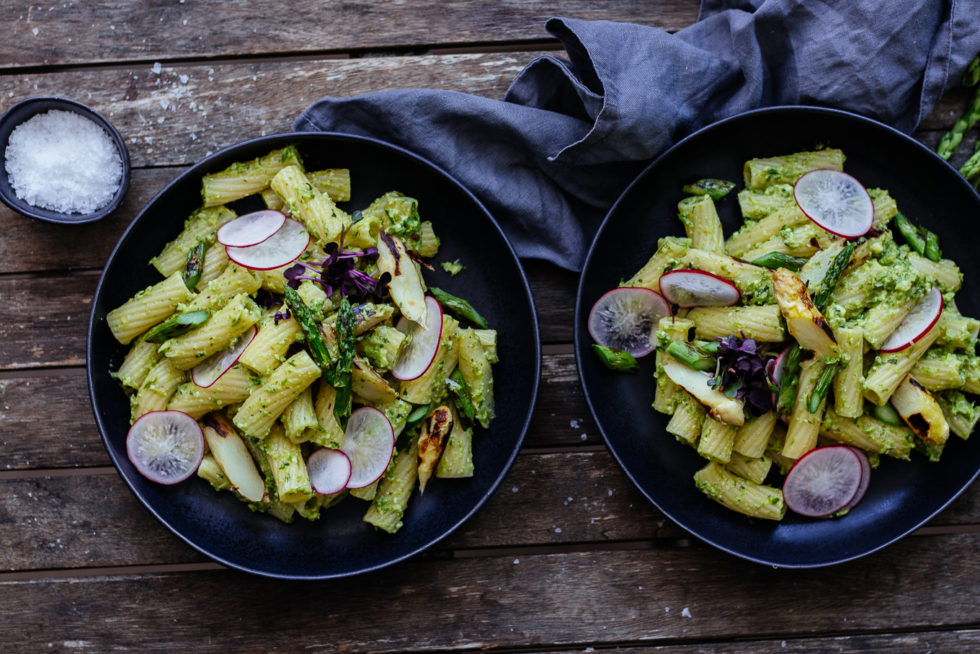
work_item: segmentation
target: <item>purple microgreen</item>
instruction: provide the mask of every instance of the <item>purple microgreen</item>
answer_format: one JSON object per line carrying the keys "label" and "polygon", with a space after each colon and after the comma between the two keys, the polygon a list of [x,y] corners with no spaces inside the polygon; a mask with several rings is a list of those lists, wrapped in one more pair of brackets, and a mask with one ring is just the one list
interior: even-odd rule
{"label": "purple microgreen", "polygon": [[376,279],[356,267],[359,263],[368,264],[373,263],[378,257],[377,247],[369,247],[363,251],[343,250],[343,242],[347,230],[342,234],[339,242],[330,242],[324,248],[326,258],[321,261],[299,262],[284,271],[288,286],[296,290],[302,281],[309,281],[320,284],[326,292],[328,297],[332,297],[334,292],[338,292],[341,297],[356,297],[381,301],[391,276]]}
{"label": "purple microgreen", "polygon": [[720,389],[726,396],[743,400],[751,414],[760,415],[772,409],[770,384],[766,372],[767,364],[771,357],[760,352],[756,341],[751,338],[738,338],[733,335],[718,339],[719,345],[715,376],[708,382],[712,387]]}

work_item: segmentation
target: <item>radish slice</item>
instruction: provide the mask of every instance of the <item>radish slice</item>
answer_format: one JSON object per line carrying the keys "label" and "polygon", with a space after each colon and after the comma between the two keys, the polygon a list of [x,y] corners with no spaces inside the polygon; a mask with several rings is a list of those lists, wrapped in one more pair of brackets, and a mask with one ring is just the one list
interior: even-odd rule
{"label": "radish slice", "polygon": [[652,334],[661,318],[671,316],[670,306],[663,296],[649,289],[637,287],[618,287],[607,292],[596,301],[589,314],[587,324],[590,335],[597,344],[627,351],[636,358],[645,356],[654,351],[655,345],[652,341]]}
{"label": "radish slice", "polygon": [[229,348],[210,357],[192,369],[191,374],[192,381],[201,388],[207,388],[213,385],[221,376],[235,365],[246,348],[254,338],[257,333],[257,328],[253,326],[250,330],[241,335]]}
{"label": "radish slice", "polygon": [[216,240],[223,245],[235,247],[245,247],[255,245],[268,239],[282,227],[286,219],[286,215],[279,211],[273,210],[262,210],[243,215],[221,226],[216,233]]}
{"label": "radish slice", "polygon": [[862,472],[861,482],[854,496],[840,511],[848,511],[858,504],[865,494],[870,484],[871,466],[868,457],[864,451],[852,446],[851,449],[861,462]]}
{"label": "radish slice", "polygon": [[799,207],[807,217],[824,230],[845,238],[855,238],[868,232],[871,228],[874,216],[874,207],[872,199],[865,188],[852,176],[840,171],[825,169],[818,169],[802,175],[794,185],[794,196]]}
{"label": "radish slice", "polygon": [[782,350],[772,362],[771,368],[767,365],[767,372],[769,375],[770,379],[774,384],[779,385],[783,375],[789,351],[791,350],[792,346],[788,346]]}
{"label": "radish slice", "polygon": [[407,381],[418,378],[428,370],[434,360],[439,347],[442,333],[443,319],[442,309],[439,303],[430,296],[425,296],[426,310],[426,320],[424,328],[403,315],[396,324],[396,329],[409,336],[409,343],[404,349],[391,373],[396,379]]}
{"label": "radish slice", "polygon": [[307,468],[313,489],[320,495],[332,495],[346,488],[351,477],[352,467],[350,458],[342,451],[323,447],[316,450],[310,455],[307,461]]}
{"label": "radish slice", "polygon": [[257,244],[245,247],[237,247],[225,246],[229,258],[236,263],[246,268],[258,270],[268,270],[280,267],[289,263],[301,255],[309,245],[310,235],[303,224],[291,219],[287,219],[279,230],[265,240]]}
{"label": "radish slice", "polygon": [[685,308],[699,306],[728,306],[733,305],[739,300],[740,294],[737,288],[729,281],[713,274],[700,270],[680,269],[667,272],[660,276],[659,284],[661,292],[666,299],[671,303]]}
{"label": "radish slice", "polygon": [[862,484],[863,468],[860,458],[850,446],[826,446],[809,451],[795,463],[785,478],[782,490],[787,507],[798,514],[809,517],[829,517],[846,507],[855,497]]}
{"label": "radish slice", "polygon": [[351,473],[346,487],[354,489],[368,486],[381,477],[387,468],[394,452],[395,437],[390,421],[381,411],[372,407],[361,407],[350,414],[341,450],[349,458],[351,465]]}
{"label": "radish slice", "polygon": [[128,432],[126,442],[127,455],[139,473],[151,481],[167,485],[175,484],[188,478],[195,472],[203,459],[205,444],[202,429],[195,419],[183,412],[170,410],[148,412],[135,421]]}
{"label": "radish slice", "polygon": [[883,352],[893,352],[907,348],[925,336],[937,322],[942,313],[944,305],[942,294],[937,287],[933,286],[929,292],[922,298],[883,343],[880,349]]}

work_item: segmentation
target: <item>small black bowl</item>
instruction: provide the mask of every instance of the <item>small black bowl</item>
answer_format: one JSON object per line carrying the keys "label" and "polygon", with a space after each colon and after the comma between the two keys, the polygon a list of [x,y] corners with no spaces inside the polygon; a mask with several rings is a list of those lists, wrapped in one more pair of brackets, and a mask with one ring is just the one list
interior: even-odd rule
{"label": "small black bowl", "polygon": [[[113,125],[103,116],[85,105],[68,99],[53,97],[38,97],[25,100],[11,107],[0,119],[0,200],[13,210],[26,216],[47,222],[63,224],[80,224],[96,221],[108,215],[119,206],[128,188],[130,177],[130,165],[128,152],[122,137]],[[97,210],[89,213],[62,213],[34,206],[17,197],[9,181],[5,164],[7,147],[11,132],[18,126],[34,116],[52,110],[61,110],[75,113],[91,120],[103,128],[113,141],[122,161],[122,177],[119,187],[109,203]]]}

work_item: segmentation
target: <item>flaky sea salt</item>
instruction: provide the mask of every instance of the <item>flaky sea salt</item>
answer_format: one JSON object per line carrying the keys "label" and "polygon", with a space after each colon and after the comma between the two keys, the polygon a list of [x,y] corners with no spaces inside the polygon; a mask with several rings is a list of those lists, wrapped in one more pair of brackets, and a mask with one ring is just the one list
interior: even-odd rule
{"label": "flaky sea salt", "polygon": [[52,110],[35,116],[19,125],[11,132],[6,149],[5,164],[10,184],[18,198],[34,206],[62,213],[89,213],[107,205],[119,187],[123,172],[122,160],[114,142],[103,128],[92,120],[71,111]]}

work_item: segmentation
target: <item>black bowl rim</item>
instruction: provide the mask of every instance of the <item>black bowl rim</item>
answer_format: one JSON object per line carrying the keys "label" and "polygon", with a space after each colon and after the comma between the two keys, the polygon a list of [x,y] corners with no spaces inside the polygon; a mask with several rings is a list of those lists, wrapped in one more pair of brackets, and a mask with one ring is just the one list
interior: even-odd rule
{"label": "black bowl rim", "polygon": [[[454,177],[437,165],[410,151],[382,140],[370,137],[336,132],[283,132],[246,140],[229,146],[207,156],[179,174],[145,204],[119,238],[108,258],[93,296],[86,341],[86,374],[91,406],[103,445],[121,477],[146,510],[177,537],[205,556],[229,568],[260,576],[288,580],[303,580],[314,581],[348,577],[373,572],[406,560],[432,547],[455,531],[475,514],[497,489],[511,468],[529,429],[537,399],[541,370],[541,341],[536,308],[526,273],[511,244],[497,222],[479,199]],[[121,471],[119,457],[109,443],[107,428],[98,412],[91,356],[94,330],[98,319],[95,298],[99,297],[106,282],[105,271],[131,232],[149,208],[179,182],[189,176],[197,175],[215,159],[235,150],[290,138],[307,139],[312,137],[326,140],[339,139],[367,143],[398,153],[432,169],[470,198],[497,231],[516,265],[531,311],[534,354],[533,388],[528,411],[515,444],[497,478],[474,506],[454,524],[431,540],[408,552],[381,563],[357,569],[328,574],[314,575],[272,573],[257,568],[232,562],[211,552],[205,547],[189,539],[166,520],[154,509],[139,490]]]}
{"label": "black bowl rim", "polygon": [[695,138],[701,138],[734,122],[738,122],[761,115],[780,113],[819,114],[858,121],[872,128],[885,131],[904,141],[945,166],[960,179],[963,189],[977,195],[976,190],[960,175],[956,169],[930,149],[903,132],[876,120],[844,110],[806,105],[780,105],[751,110],[720,119],[688,135],[663,152],[639,173],[624,190],[607,213],[596,232],[585,259],[576,295],[574,342],[579,381],[591,414],[599,429],[607,448],[631,482],[653,505],[676,524],[709,545],[742,559],[771,567],[798,569],[820,568],[852,561],[874,553],[900,540],[936,516],[969,487],[980,475],[980,466],[963,486],[927,516],[895,536],[864,551],[850,556],[803,564],[776,563],[725,545],[701,534],[683,520],[663,508],[639,483],[611,441],[599,419],[579,358],[582,352],[582,340],[586,336],[580,328],[586,308],[583,304],[585,272],[589,267],[599,237],[620,205],[631,192],[660,161]]}
{"label": "black bowl rim", "polygon": [[[4,130],[8,122],[18,117],[17,124],[11,127],[11,131],[27,120],[45,111],[60,109],[74,112],[89,118],[105,129],[116,146],[122,163],[122,177],[119,187],[113,197],[107,205],[93,212],[85,214],[61,213],[33,206],[17,197],[12,192],[8,193],[6,184],[0,186],[0,201],[14,211],[33,219],[56,224],[84,224],[102,219],[117,209],[121,203],[129,187],[131,172],[131,164],[129,154],[124,141],[117,128],[104,116],[99,112],[78,101],[56,96],[38,96],[23,100],[10,107],[0,118],[0,131]],[[7,138],[0,145],[0,160],[4,159],[7,143]],[[0,169],[0,174],[5,180],[7,175],[5,166]],[[36,110],[30,111],[36,105]]]}

